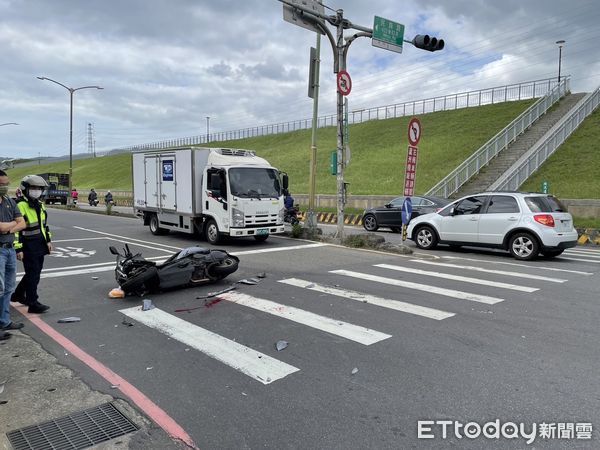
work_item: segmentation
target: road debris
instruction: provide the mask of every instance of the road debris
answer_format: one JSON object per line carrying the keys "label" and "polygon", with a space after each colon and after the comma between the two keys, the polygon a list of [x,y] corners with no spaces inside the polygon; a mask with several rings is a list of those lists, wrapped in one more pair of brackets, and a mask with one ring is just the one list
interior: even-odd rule
{"label": "road debris", "polygon": [[123,319],[122,324],[127,326],[130,327],[134,326],[134,324],[132,322],[128,321],[125,319]]}
{"label": "road debris", "polygon": [[8,379],[5,380],[1,382],[0,383],[0,394],[2,394],[5,388],[5,384],[10,380]]}
{"label": "road debris", "polygon": [[356,367],[352,369],[351,374],[354,375],[359,372],[358,367],[357,369]]}
{"label": "road debris", "polygon": [[108,292],[109,299],[110,298],[123,298],[125,297],[125,293],[122,289],[118,288],[115,288]]}
{"label": "road debris", "polygon": [[257,277],[262,279],[263,278],[267,277],[266,276],[266,273],[264,272],[260,272],[262,273],[257,274]]}
{"label": "road debris", "polygon": [[142,311],[147,311],[155,308],[156,307],[152,304],[152,300],[150,299],[145,299],[143,300]]}
{"label": "road debris", "polygon": [[151,367],[147,367],[146,370],[148,371],[153,369],[153,366],[149,366]]}
{"label": "road debris", "polygon": [[65,317],[67,318],[62,318],[57,321],[59,323],[67,323],[80,322],[82,318],[78,317]]}
{"label": "road debris", "polygon": [[258,280],[254,281],[251,280],[253,279],[244,279],[237,281],[237,283],[249,285],[254,285],[258,284]]}
{"label": "road debris", "polygon": [[285,349],[289,344],[288,342],[283,340],[280,340],[276,342],[275,347],[277,351],[281,351]]}
{"label": "road debris", "polygon": [[91,280],[97,280],[100,278],[96,276],[92,276],[94,277],[90,277],[93,279]]}
{"label": "road debris", "polygon": [[223,293],[228,292],[232,290],[234,290],[238,287],[232,285],[230,287],[223,289],[219,291],[211,292],[203,296],[197,296],[196,299],[207,299],[213,297],[214,297]]}

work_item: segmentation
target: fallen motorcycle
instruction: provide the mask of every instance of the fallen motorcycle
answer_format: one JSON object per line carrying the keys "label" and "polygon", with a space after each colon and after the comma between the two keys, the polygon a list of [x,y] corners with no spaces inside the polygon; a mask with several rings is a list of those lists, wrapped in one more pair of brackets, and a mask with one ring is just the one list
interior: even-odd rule
{"label": "fallen motorcycle", "polygon": [[121,289],[127,294],[140,294],[215,282],[226,277],[238,269],[239,259],[223,250],[215,250],[204,248],[198,246],[186,248],[176,253],[164,262],[160,264],[144,259],[140,253],[133,254],[126,243],[121,254],[113,245],[109,247],[110,252],[118,257],[115,269],[115,278]]}
{"label": "fallen motorcycle", "polygon": [[295,225],[299,223],[298,214],[299,216],[299,205],[296,205],[290,208],[286,208],[284,212],[284,222],[290,223],[291,225]]}

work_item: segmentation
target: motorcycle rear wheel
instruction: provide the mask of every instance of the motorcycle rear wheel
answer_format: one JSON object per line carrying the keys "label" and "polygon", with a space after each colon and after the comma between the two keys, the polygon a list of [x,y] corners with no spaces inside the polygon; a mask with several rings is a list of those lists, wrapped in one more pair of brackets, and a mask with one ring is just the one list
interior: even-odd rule
{"label": "motorcycle rear wheel", "polygon": [[217,280],[222,279],[234,272],[238,269],[239,261],[237,258],[230,257],[226,257],[222,262],[213,264],[207,267],[206,272],[209,277]]}

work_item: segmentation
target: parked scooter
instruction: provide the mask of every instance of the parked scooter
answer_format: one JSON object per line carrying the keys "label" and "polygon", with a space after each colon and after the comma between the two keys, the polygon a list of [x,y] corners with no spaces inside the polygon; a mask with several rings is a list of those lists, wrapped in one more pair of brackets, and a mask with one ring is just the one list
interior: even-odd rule
{"label": "parked scooter", "polygon": [[109,247],[111,253],[117,256],[117,261],[115,269],[115,278],[122,290],[127,294],[139,294],[195,285],[210,283],[223,279],[238,269],[239,259],[223,250],[213,250],[196,246],[183,249],[161,264],[144,259],[140,253],[134,254],[130,251],[129,247],[126,243],[122,254],[113,246]]}
{"label": "parked scooter", "polygon": [[287,208],[284,212],[284,222],[290,223],[292,226],[298,224],[299,222],[298,216],[300,211],[299,210],[299,205],[297,204],[291,208]]}

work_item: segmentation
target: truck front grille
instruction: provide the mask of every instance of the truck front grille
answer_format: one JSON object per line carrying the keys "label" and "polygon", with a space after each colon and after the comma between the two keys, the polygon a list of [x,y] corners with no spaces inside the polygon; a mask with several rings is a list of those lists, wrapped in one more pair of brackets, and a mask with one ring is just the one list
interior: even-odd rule
{"label": "truck front grille", "polygon": [[254,215],[256,216],[248,215],[245,216],[245,227],[261,226],[272,225],[276,224],[278,218],[278,214],[271,214],[269,215]]}

